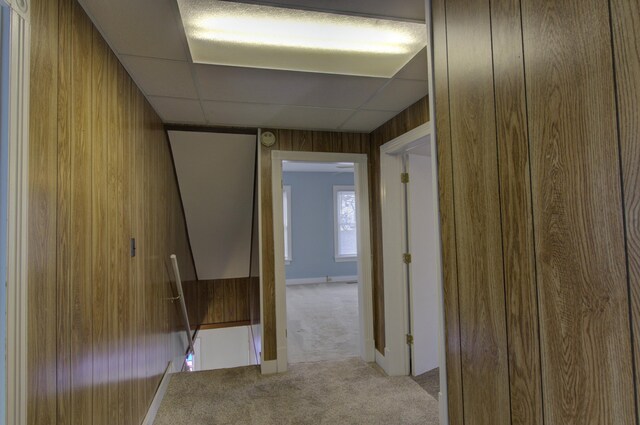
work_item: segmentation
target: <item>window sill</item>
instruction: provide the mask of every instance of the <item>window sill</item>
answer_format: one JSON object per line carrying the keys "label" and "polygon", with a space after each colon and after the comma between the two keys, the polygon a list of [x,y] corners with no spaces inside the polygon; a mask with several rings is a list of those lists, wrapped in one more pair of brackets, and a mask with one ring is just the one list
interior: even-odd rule
{"label": "window sill", "polygon": [[335,258],[335,262],[353,262],[358,261],[358,257],[356,256],[352,256],[354,257],[333,257]]}

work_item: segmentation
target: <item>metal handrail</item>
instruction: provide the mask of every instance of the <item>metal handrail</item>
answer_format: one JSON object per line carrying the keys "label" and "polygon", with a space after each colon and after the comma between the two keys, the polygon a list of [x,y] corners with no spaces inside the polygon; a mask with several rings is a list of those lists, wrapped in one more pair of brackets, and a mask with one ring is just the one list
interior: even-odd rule
{"label": "metal handrail", "polygon": [[185,302],[179,269],[176,255],[174,253],[170,256],[174,272],[176,285],[177,295],[178,293],[177,300],[179,300],[180,308],[182,315],[183,321],[186,329],[189,347],[189,352],[194,354],[194,346]]}

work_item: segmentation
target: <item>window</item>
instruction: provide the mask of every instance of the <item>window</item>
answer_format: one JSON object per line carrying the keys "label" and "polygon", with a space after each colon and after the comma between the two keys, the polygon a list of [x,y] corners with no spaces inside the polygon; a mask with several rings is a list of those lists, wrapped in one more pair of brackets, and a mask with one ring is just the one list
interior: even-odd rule
{"label": "window", "polygon": [[334,234],[335,256],[335,261],[355,261],[357,258],[357,234],[356,211],[356,198],[353,186],[334,186]]}
{"label": "window", "polygon": [[283,187],[283,207],[284,241],[284,246],[285,264],[292,262],[291,247],[291,186],[287,185]]}

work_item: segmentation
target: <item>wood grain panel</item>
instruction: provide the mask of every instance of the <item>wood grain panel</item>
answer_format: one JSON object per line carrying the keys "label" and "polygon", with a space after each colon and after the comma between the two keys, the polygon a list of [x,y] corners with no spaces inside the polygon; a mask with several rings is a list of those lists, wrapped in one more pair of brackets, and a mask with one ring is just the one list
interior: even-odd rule
{"label": "wood grain panel", "polygon": [[[30,307],[37,306],[37,320],[28,320],[28,338],[29,349],[27,361],[28,384],[27,421],[29,425],[55,424],[57,419],[57,318],[57,261],[56,248],[58,240],[57,227],[57,207],[58,147],[56,142],[58,129],[57,115],[58,105],[58,2],[54,0],[45,2],[33,2],[30,9],[32,20],[39,23],[31,28],[30,109],[29,124],[30,130],[29,153],[30,169],[39,171],[29,173],[29,210],[28,225],[29,229],[28,252],[28,296]],[[34,319],[34,314],[30,312],[30,319]]]}
{"label": "wood grain panel", "polygon": [[633,328],[632,329],[636,394],[636,412],[640,412],[640,375],[638,371],[640,367],[640,176],[638,164],[640,164],[640,108],[638,104],[640,97],[640,3],[632,1],[611,0],[611,15],[617,100],[620,152],[622,168],[626,225],[628,270],[629,270],[630,305]]}
{"label": "wood grain panel", "polygon": [[356,134],[348,139],[348,144],[360,144],[361,149],[365,149],[369,156],[370,213],[373,265],[372,275],[373,281],[374,330],[375,346],[380,353],[384,353],[386,345],[385,338],[383,264],[381,203],[380,194],[380,146],[429,121],[428,97],[424,97],[381,126],[370,134],[365,146],[363,146],[363,138]]}
{"label": "wood grain panel", "polygon": [[[57,304],[57,358],[56,370],[57,376],[57,388],[71,388],[70,359],[70,344],[71,310],[67,307],[71,305],[70,292],[70,261],[71,249],[69,245],[70,215],[70,168],[71,146],[70,142],[71,112],[71,18],[72,0],[59,0],[58,63],[58,109],[57,113],[58,127],[56,142],[58,154],[57,199]],[[56,423],[61,425],[72,423],[71,410],[71,391],[57,391],[57,416]],[[38,24],[32,22],[33,27]],[[31,321],[40,319],[36,317]]]}
{"label": "wood grain panel", "polygon": [[636,421],[634,404],[629,319],[629,305],[625,259],[619,160],[616,125],[613,70],[608,4],[597,1],[536,2],[524,0],[522,4],[524,49],[532,170],[537,275],[539,292],[545,424],[630,424]]}
{"label": "wood grain panel", "polygon": [[451,125],[450,118],[446,20],[445,0],[433,0],[432,5],[433,45],[434,99],[435,111],[434,111],[438,169],[439,218],[440,223],[444,310],[448,407],[449,421],[451,425],[463,425],[464,419],[460,335],[456,240],[453,176],[453,162],[451,140]]}
{"label": "wood grain panel", "polygon": [[261,177],[261,202],[262,260],[263,310],[262,348],[264,360],[275,360],[277,347],[275,321],[275,276],[273,224],[273,208],[271,181],[271,151],[276,150],[328,152],[359,153],[369,153],[369,135],[356,133],[320,132],[316,131],[279,129],[281,130],[271,130],[276,136],[276,144],[270,148],[261,147],[259,162],[259,170]]}
{"label": "wood grain panel", "polygon": [[499,158],[501,212],[503,233],[504,263],[508,339],[509,347],[509,367],[512,425],[538,424],[542,422],[542,400],[537,299],[531,197],[529,150],[527,127],[520,2],[515,0],[491,0],[491,12],[496,121]]}
{"label": "wood grain panel", "polygon": [[511,424],[507,338],[505,318],[505,289],[503,276],[502,239],[493,83],[490,6],[487,2],[478,0],[470,1],[451,0],[446,3],[451,134],[453,169],[457,259],[458,275],[463,392],[465,424]]}
{"label": "wood grain panel", "polygon": [[[93,29],[91,90],[92,102],[92,133],[94,140],[91,164],[93,189],[91,210],[92,214],[92,287],[94,288],[92,296],[93,316],[93,337],[94,359],[108,358],[109,347],[108,330],[109,309],[107,293],[109,289],[108,274],[109,267],[107,219],[106,214],[108,210],[108,179],[107,174],[108,154],[108,81],[107,77],[108,67],[108,47],[97,30]],[[93,407],[93,424],[109,424],[108,403],[102,401],[108,400],[108,388],[109,378],[108,367],[93,367],[92,403]]]}
{"label": "wood grain panel", "polygon": [[[184,353],[177,311],[170,301],[171,287],[165,265],[171,253],[177,253],[184,280],[194,280],[195,273],[165,135],[160,121],[75,0],[45,1],[35,0],[31,3],[34,46],[32,50],[31,95],[31,121],[30,214],[29,371],[29,424],[140,424],[169,361]],[[130,258],[129,241],[134,232],[139,232],[137,257]]]}
{"label": "wood grain panel", "polygon": [[73,118],[70,127],[70,223],[69,234],[70,248],[73,253],[70,257],[70,297],[71,323],[70,350],[71,386],[77,388],[71,395],[71,423],[92,423],[92,355],[92,287],[91,248],[92,244],[91,213],[92,184],[91,180],[92,134],[91,118],[92,114],[91,87],[92,24],[78,3],[74,2],[72,6],[71,29],[71,113]]}
{"label": "wood grain panel", "polygon": [[[118,274],[120,259],[117,254],[119,245],[117,235],[118,222],[121,205],[117,190],[118,172],[118,149],[119,145],[116,141],[120,123],[117,111],[118,62],[114,54],[108,54],[108,67],[107,120],[108,124],[107,128],[108,138],[111,142],[107,144],[107,195],[108,199],[107,212],[107,236],[109,269],[107,277],[108,281],[108,292],[107,297],[109,318],[117,317],[119,298],[119,281]],[[109,319],[108,324],[108,339],[110,348],[107,358],[107,369],[110,377],[118,377],[120,342],[118,336],[118,322]],[[119,388],[119,381],[111,379],[109,384],[107,404],[109,423],[118,424]]]}
{"label": "wood grain panel", "polygon": [[250,298],[249,290],[252,278],[243,278],[191,281],[183,283],[185,299],[191,327],[195,329],[200,325],[218,325],[250,322],[251,318],[249,307]]}

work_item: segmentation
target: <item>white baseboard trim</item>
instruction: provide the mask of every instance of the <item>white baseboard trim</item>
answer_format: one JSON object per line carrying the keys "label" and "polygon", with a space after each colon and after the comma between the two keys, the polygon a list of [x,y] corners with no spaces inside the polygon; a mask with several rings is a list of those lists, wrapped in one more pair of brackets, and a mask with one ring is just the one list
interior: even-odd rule
{"label": "white baseboard trim", "polygon": [[309,284],[326,283],[334,283],[357,282],[358,278],[357,274],[352,276],[327,276],[307,278],[293,279],[286,279],[286,286],[295,285]]}
{"label": "white baseboard trim", "polygon": [[157,389],[152,402],[142,423],[142,425],[152,425],[155,419],[169,384],[171,374],[181,371],[181,365],[177,365],[175,361],[170,361],[165,371],[161,381]]}
{"label": "white baseboard trim", "polygon": [[261,373],[264,375],[270,374],[274,374],[278,372],[277,361],[277,360],[264,361],[264,359],[261,364]]}
{"label": "white baseboard trim", "polygon": [[387,371],[386,362],[384,355],[382,355],[376,348],[375,353],[375,360],[376,364],[382,368],[385,372]]}

